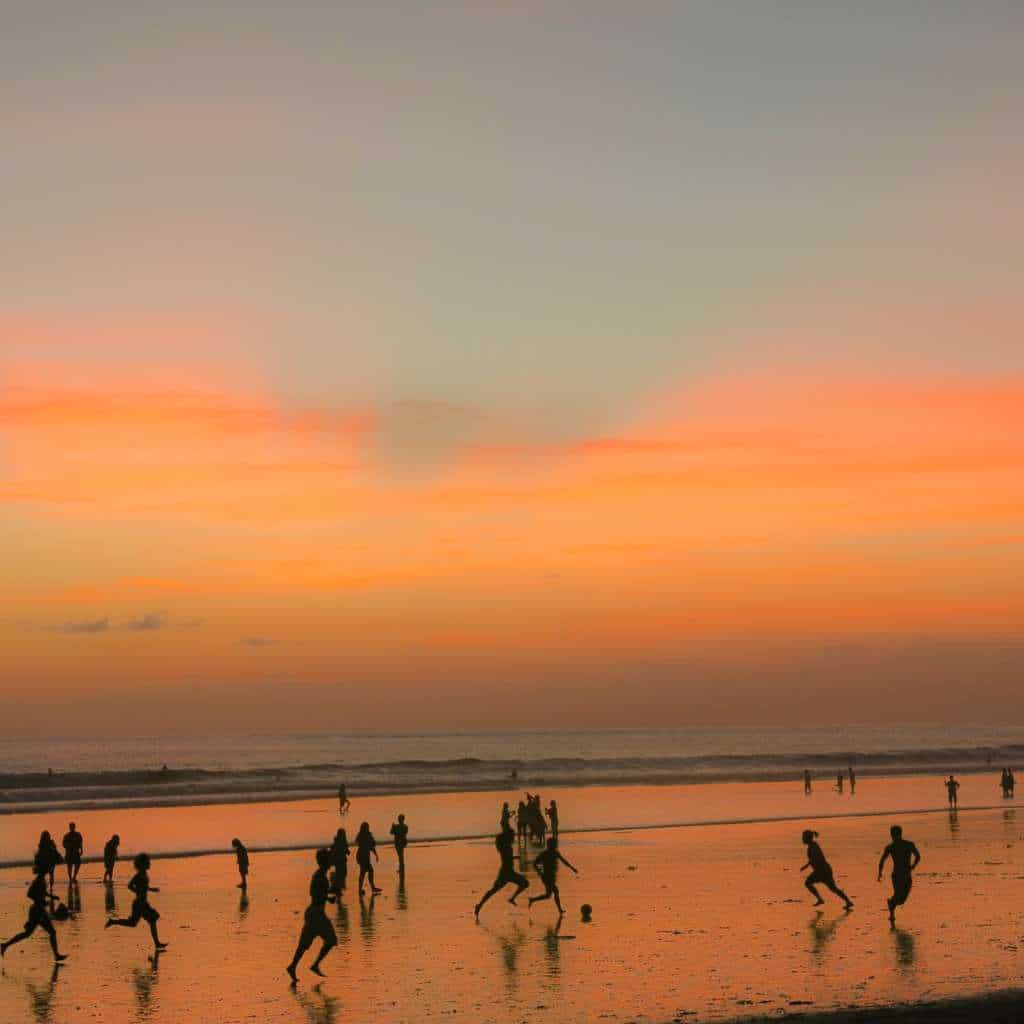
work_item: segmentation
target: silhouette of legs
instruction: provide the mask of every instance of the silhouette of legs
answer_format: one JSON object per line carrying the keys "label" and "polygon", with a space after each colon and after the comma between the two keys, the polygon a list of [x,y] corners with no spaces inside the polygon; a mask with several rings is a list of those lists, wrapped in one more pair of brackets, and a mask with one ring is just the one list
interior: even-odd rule
{"label": "silhouette of legs", "polygon": [[560,902],[560,896],[558,886],[552,881],[544,879],[545,888],[545,892],[538,896],[528,898],[528,906],[532,906],[534,903],[553,898],[556,906],[560,915],[564,915],[564,910]]}
{"label": "silhouette of legs", "polygon": [[56,933],[52,923],[45,913],[38,915],[31,911],[25,929],[5,942],[0,943],[0,957],[4,956],[8,948],[30,937],[37,927],[41,927],[48,935],[49,941],[55,960],[59,962],[66,959],[66,955],[60,954],[57,942]]}
{"label": "silhouette of legs", "polygon": [[479,916],[480,911],[490,898],[508,884],[513,884],[517,886],[515,893],[509,898],[509,903],[516,905],[517,898],[529,885],[529,880],[524,876],[515,871],[507,873],[503,872],[499,874],[491,888],[483,895],[474,909],[475,916]]}
{"label": "silhouette of legs", "polygon": [[835,884],[834,877],[830,874],[826,875],[813,872],[805,880],[804,885],[816,899],[815,905],[823,905],[825,901],[821,897],[816,887],[820,883],[843,900],[846,909],[851,909],[853,905],[847,894]]}
{"label": "silhouette of legs", "polygon": [[323,976],[320,964],[338,942],[335,930],[322,908],[310,908],[306,913],[305,922],[293,957],[286,970],[292,979],[293,984],[297,981],[296,970],[298,963],[317,937],[322,938],[323,944],[319,953],[310,968],[313,973]]}
{"label": "silhouette of legs", "polygon": [[359,892],[363,893],[364,880],[369,879],[370,888],[372,893],[377,894],[383,891],[375,886],[374,877],[374,870],[372,864],[368,863],[360,863]]}

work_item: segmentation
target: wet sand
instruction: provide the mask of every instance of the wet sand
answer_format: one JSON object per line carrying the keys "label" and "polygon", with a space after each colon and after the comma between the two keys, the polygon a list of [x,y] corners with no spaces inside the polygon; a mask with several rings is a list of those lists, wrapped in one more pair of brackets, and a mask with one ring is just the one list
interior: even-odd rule
{"label": "wet sand", "polygon": [[[808,819],[857,908],[847,915],[832,897],[819,914],[802,886],[802,822],[596,832],[564,837],[564,851],[582,874],[562,873],[563,897],[569,912],[559,929],[552,904],[516,910],[496,896],[475,923],[472,905],[494,877],[497,857],[489,841],[436,842],[410,848],[405,887],[399,890],[393,851],[381,847],[380,897],[360,902],[351,884],[333,915],[342,943],[326,962],[323,982],[302,966],[295,991],[284,974],[301,922],[312,865],[310,853],[286,852],[254,854],[249,897],[242,900],[231,855],[157,860],[151,872],[169,950],[154,965],[145,929],[102,931],[107,890],[98,883],[99,868],[87,867],[80,886],[81,914],[57,928],[70,961],[54,973],[44,937],[35,937],[8,952],[0,979],[0,1020],[10,1021],[297,1022],[467,1020],[475,1022],[556,1021],[719,1021],[870,1008],[869,1020],[880,1020],[878,1008],[984,994],[1018,985],[1024,907],[1021,826],[1015,807],[899,817],[924,856],[909,904],[890,931],[884,905],[889,885],[875,882],[876,859],[887,838],[888,818]],[[24,917],[24,869],[0,871],[0,933],[16,932]],[[125,864],[111,896],[120,914],[130,905]],[[594,923],[581,924],[578,907],[584,901],[594,904]],[[901,1019],[958,1020],[904,1015]]]}

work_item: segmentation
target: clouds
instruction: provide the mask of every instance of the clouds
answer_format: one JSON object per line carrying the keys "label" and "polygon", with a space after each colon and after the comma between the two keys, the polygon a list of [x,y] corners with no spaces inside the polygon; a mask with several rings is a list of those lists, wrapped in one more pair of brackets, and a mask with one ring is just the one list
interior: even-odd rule
{"label": "clouds", "polygon": [[24,623],[27,628],[65,636],[90,635],[119,632],[124,633],[151,633],[171,629],[189,629],[198,628],[202,624],[200,620],[189,620],[171,621],[164,612],[149,612],[133,618],[116,619],[109,616],[93,619],[69,620],[57,623]]}

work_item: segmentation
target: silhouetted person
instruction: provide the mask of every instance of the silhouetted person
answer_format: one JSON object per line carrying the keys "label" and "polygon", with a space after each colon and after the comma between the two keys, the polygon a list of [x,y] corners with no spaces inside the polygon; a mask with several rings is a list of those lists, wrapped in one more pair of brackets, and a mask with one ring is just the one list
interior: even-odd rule
{"label": "silhouetted person", "polygon": [[247,878],[249,871],[249,855],[247,849],[237,837],[232,840],[232,846],[235,851],[240,879],[240,883],[236,886],[243,890],[247,890]]}
{"label": "silhouetted person", "polygon": [[552,837],[558,839],[559,827],[558,810],[556,802],[553,798],[549,804],[547,811],[548,818],[550,823],[550,829]]}
{"label": "silhouetted person", "polygon": [[802,841],[806,844],[808,860],[800,870],[813,869],[803,883],[815,898],[815,905],[823,905],[824,901],[815,886],[821,884],[838,896],[844,901],[844,908],[848,910],[853,908],[852,902],[844,891],[838,888],[835,882],[832,868],[826,859],[817,840],[818,833],[811,830],[805,830],[802,834]]}
{"label": "silhouetted person", "polygon": [[50,892],[54,885],[55,867],[64,861],[49,831],[45,830],[41,832],[38,848],[35,857],[44,867],[44,874],[48,875]]}
{"label": "silhouetted person", "polygon": [[51,898],[47,888],[47,876],[51,863],[45,859],[41,860],[37,857],[33,866],[33,879],[27,891],[27,897],[30,903],[28,915],[23,930],[8,940],[0,944],[0,959],[4,956],[9,947],[31,936],[37,927],[42,928],[47,933],[55,961],[60,964],[67,956],[59,952],[56,933],[48,912],[48,902]]}
{"label": "silhouetted person", "polygon": [[376,848],[376,842],[371,832],[367,822],[362,822],[355,840],[357,851],[356,860],[360,870],[358,888],[361,895],[363,891],[364,881],[368,877],[371,891],[374,895],[383,891],[375,886],[371,856],[379,861],[379,855]]}
{"label": "silhouetted person", "polygon": [[103,883],[113,883],[114,868],[117,862],[120,839],[119,835],[115,834],[107,841],[104,847],[103,855],[104,861],[104,868]]}
{"label": "silhouetted person", "polygon": [[512,812],[507,801],[503,803],[500,820],[500,830],[503,832],[511,827],[511,822]]}
{"label": "silhouetted person", "polygon": [[144,920],[148,923],[156,951],[165,949],[167,944],[159,940],[157,925],[160,914],[149,902],[148,897],[149,892],[159,892],[158,888],[150,885],[148,872],[151,862],[148,854],[140,853],[134,859],[133,863],[136,872],[128,884],[129,890],[135,893],[130,916],[122,919],[108,918],[104,928],[116,926],[135,928],[140,920]]}
{"label": "silhouetted person", "polygon": [[810,795],[812,791],[812,780],[810,771],[805,769],[803,777],[804,779],[804,791],[805,795]]}
{"label": "silhouetted person", "polygon": [[856,775],[852,763],[848,768],[848,775],[851,796],[855,794],[856,782]]}
{"label": "silhouetted person", "polygon": [[1013,799],[1015,787],[1015,777],[1012,769],[1007,767],[1007,778],[1009,793],[1009,797]]}
{"label": "silhouetted person", "polygon": [[524,841],[527,835],[528,823],[528,813],[526,803],[521,799],[518,804],[516,817],[517,825],[517,834],[520,840]]}
{"label": "silhouetted person", "polygon": [[338,941],[334,927],[328,918],[325,910],[327,902],[335,902],[335,897],[330,893],[327,872],[332,862],[332,855],[329,849],[321,849],[316,852],[317,869],[310,878],[310,903],[305,912],[303,926],[294,955],[286,970],[294,984],[297,980],[296,969],[299,962],[316,938],[324,940],[321,949],[310,969],[313,973],[323,976],[319,965]]}
{"label": "silhouetted person", "polygon": [[895,908],[904,904],[908,898],[912,887],[912,873],[920,861],[921,857],[916,845],[912,842],[903,839],[901,826],[891,826],[890,833],[893,842],[886,846],[879,861],[878,870],[878,880],[881,881],[886,860],[891,858],[893,867],[892,875],[893,895],[887,900],[890,924],[895,928]]}
{"label": "silhouetted person", "polygon": [[947,790],[948,801],[951,808],[958,808],[958,791],[960,787],[960,783],[956,781],[952,773],[944,784]]}
{"label": "silhouetted person", "polygon": [[393,837],[395,849],[398,861],[398,869],[399,873],[404,873],[405,867],[404,857],[405,853],[405,849],[408,844],[408,827],[405,823],[405,818],[404,814],[399,814],[397,822],[393,823],[389,832]]}
{"label": "silhouetted person", "polygon": [[500,858],[500,868],[492,887],[481,897],[474,910],[475,916],[479,917],[480,911],[487,901],[507,884],[513,884],[517,887],[515,892],[509,899],[509,904],[516,905],[516,899],[529,885],[529,880],[515,869],[514,852],[514,846],[515,834],[511,828],[504,828],[495,838],[495,845]]}
{"label": "silhouetted person", "polygon": [[336,895],[346,887],[348,862],[350,851],[345,828],[338,828],[330,849],[334,871],[332,887],[332,892]]}
{"label": "silhouetted person", "polygon": [[339,809],[339,814],[343,814],[347,812],[351,805],[347,793],[346,784],[340,784],[338,789]]}
{"label": "silhouetted person", "polygon": [[76,881],[81,866],[84,843],[82,835],[76,829],[75,822],[70,822],[68,831],[63,838],[62,843],[69,881]]}
{"label": "silhouetted person", "polygon": [[546,849],[534,859],[534,866],[546,888],[544,894],[528,898],[528,905],[532,906],[536,902],[546,900],[553,897],[560,916],[564,915],[564,910],[561,904],[559,890],[557,884],[557,867],[559,862],[563,863],[575,873],[578,873],[577,869],[565,859],[558,849],[558,839],[552,838],[547,841]]}
{"label": "silhouetted person", "polygon": [[839,794],[842,794],[844,789],[844,776],[842,770],[837,773],[836,789]]}

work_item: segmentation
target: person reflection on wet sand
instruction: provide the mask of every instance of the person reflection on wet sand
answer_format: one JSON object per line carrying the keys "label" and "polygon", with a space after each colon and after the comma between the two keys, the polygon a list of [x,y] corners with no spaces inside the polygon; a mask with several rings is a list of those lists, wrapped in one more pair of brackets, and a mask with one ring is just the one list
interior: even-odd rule
{"label": "person reflection on wet sand", "polygon": [[896,964],[902,973],[909,973],[915,965],[915,940],[912,933],[902,929],[895,928],[891,931],[895,940]]}
{"label": "person reflection on wet sand", "polygon": [[250,903],[247,888],[240,888],[239,903],[238,907],[239,921],[244,921],[248,914]]}
{"label": "person reflection on wet sand", "polygon": [[116,887],[111,883],[104,885],[105,893],[105,911],[108,917],[117,914],[117,906]]}
{"label": "person reflection on wet sand", "polygon": [[561,914],[555,924],[548,926],[544,937],[545,957],[548,975],[553,978],[559,975],[561,966],[560,955],[560,932],[564,918]]}
{"label": "person reflection on wet sand", "polygon": [[81,901],[80,888],[77,883],[69,881],[66,896],[66,905],[68,910],[72,915],[81,911]]}
{"label": "person reflection on wet sand", "polygon": [[396,908],[400,911],[406,911],[408,908],[408,904],[405,875],[403,871],[399,878],[396,894]]}
{"label": "person reflection on wet sand", "polygon": [[810,923],[813,943],[812,948],[812,954],[816,960],[823,959],[826,947],[833,937],[840,922],[848,920],[848,915],[843,915],[830,919],[826,919],[823,911],[818,910],[815,914]]}
{"label": "person reflection on wet sand", "polygon": [[339,999],[322,991],[322,983],[318,983],[307,992],[294,988],[292,990],[295,997],[311,1024],[335,1024],[340,1018],[341,1003]]}
{"label": "person reflection on wet sand", "polygon": [[368,901],[361,890],[359,894],[360,916],[360,928],[365,947],[372,943],[375,936],[374,922],[375,894],[371,893]]}
{"label": "person reflection on wet sand", "polygon": [[960,827],[958,812],[956,809],[950,809],[948,816],[950,835],[951,840],[955,842],[959,839]]}
{"label": "person reflection on wet sand", "polygon": [[26,986],[33,1016],[41,1024],[53,1024],[53,1001],[56,989],[57,980],[61,973],[58,963],[55,962],[48,983],[44,985],[38,985],[31,982],[26,982]]}
{"label": "person reflection on wet sand", "polygon": [[152,1014],[153,991],[157,981],[159,962],[158,950],[149,960],[151,966],[147,969],[141,968],[134,968],[132,974],[132,980],[138,1007],[138,1017],[143,1020]]}

